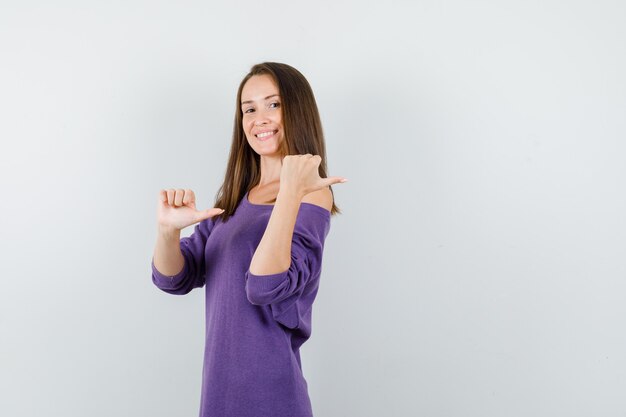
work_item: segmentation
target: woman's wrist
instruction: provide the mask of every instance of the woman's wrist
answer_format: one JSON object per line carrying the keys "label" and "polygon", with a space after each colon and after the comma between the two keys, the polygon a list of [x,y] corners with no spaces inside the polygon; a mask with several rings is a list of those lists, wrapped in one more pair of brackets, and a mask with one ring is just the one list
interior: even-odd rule
{"label": "woman's wrist", "polygon": [[158,232],[159,236],[160,236],[166,240],[179,240],[180,238],[180,230],[170,226],[164,226],[159,224],[158,227]]}
{"label": "woman's wrist", "polygon": [[277,201],[280,199],[287,200],[296,201],[300,203],[304,197],[304,194],[300,191],[294,188],[286,187],[281,187],[277,195]]}

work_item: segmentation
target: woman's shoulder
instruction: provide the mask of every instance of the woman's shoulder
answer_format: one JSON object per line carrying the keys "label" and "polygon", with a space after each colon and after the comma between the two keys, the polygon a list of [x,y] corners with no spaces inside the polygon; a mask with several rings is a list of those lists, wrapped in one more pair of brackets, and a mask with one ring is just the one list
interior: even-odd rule
{"label": "woman's shoulder", "polygon": [[333,202],[333,196],[331,191],[329,187],[325,187],[315,191],[308,194],[303,197],[302,202],[315,205],[325,209],[330,212],[332,208]]}

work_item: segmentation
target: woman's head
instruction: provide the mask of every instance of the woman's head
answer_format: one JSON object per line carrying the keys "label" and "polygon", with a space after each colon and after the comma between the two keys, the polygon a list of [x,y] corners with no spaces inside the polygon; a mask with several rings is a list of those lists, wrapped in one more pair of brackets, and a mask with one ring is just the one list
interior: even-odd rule
{"label": "woman's head", "polygon": [[[283,156],[287,155],[311,153],[320,155],[324,148],[324,140],[321,122],[314,94],[306,78],[296,69],[286,64],[271,62],[266,62],[252,66],[250,71],[240,83],[237,95],[237,109],[235,115],[235,124],[241,126],[241,133],[244,138],[249,138],[250,134],[245,122],[250,118],[252,112],[242,113],[251,106],[244,107],[241,102],[249,99],[244,93],[251,86],[257,87],[264,82],[273,85],[267,89],[277,91],[279,98],[283,130],[281,139],[280,154]],[[272,98],[267,103],[273,103]],[[277,97],[273,97],[275,102]]]}
{"label": "woman's head", "polygon": [[[306,78],[296,69],[286,64],[273,62],[264,62],[253,66],[240,83],[237,94],[232,143],[224,182],[217,195],[215,206],[226,209],[222,216],[225,219],[231,215],[244,194],[260,182],[260,155],[275,155],[281,157],[288,155],[307,154],[320,155],[322,159],[319,168],[319,173],[322,178],[327,176],[326,154],[324,137],[320,118],[314,94]],[[255,135],[267,131],[276,132],[265,141]],[[332,214],[340,213],[339,209],[333,204]]]}
{"label": "woman's head", "polygon": [[285,156],[284,141],[284,130],[282,122],[282,99],[277,85],[272,76],[268,74],[252,75],[242,86],[241,93],[241,112],[236,114],[241,114],[243,132],[246,137],[248,145],[260,156],[274,156],[281,158]]}

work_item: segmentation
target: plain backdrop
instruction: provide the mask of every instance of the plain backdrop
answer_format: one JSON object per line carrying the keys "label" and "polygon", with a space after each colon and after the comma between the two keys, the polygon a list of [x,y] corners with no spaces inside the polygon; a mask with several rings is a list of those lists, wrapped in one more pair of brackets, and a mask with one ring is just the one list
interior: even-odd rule
{"label": "plain backdrop", "polygon": [[264,61],[286,62],[303,72],[314,89],[326,135],[329,173],[350,179],[333,187],[342,215],[333,217],[327,242],[320,290],[314,306],[312,337],[302,348],[303,367],[316,417],[355,416],[626,416],[626,218],[626,48],[626,7],[622,1],[281,1],[0,2],[0,168],[1,172],[0,407],[1,416],[197,416],[199,405],[204,336],[204,290],[181,296],[168,295],[152,285],[150,266],[156,235],[156,203],[160,188],[191,188],[196,192],[199,208],[210,208],[224,174],[232,133],[237,85],[253,64]]}

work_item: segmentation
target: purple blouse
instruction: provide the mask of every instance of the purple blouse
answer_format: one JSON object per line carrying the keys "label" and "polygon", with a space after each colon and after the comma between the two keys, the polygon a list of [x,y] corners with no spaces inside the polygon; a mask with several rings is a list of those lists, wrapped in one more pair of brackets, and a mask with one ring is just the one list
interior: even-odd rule
{"label": "purple blouse", "polygon": [[330,228],[331,213],[324,208],[310,203],[301,202],[293,234],[290,267],[286,271],[270,275],[253,275],[249,270],[252,257],[266,229],[274,205],[251,204],[246,193],[232,216],[225,222],[215,217],[197,223],[192,236],[180,238],[180,246],[185,262],[182,271],[173,276],[165,276],[158,271],[152,262],[152,281],[160,289],[170,294],[183,295],[195,288],[205,287],[206,303],[206,334],[200,410],[200,417],[312,417],[312,410],[305,379],[302,373],[299,348],[310,337],[312,306],[318,290],[321,271],[324,242]]}

